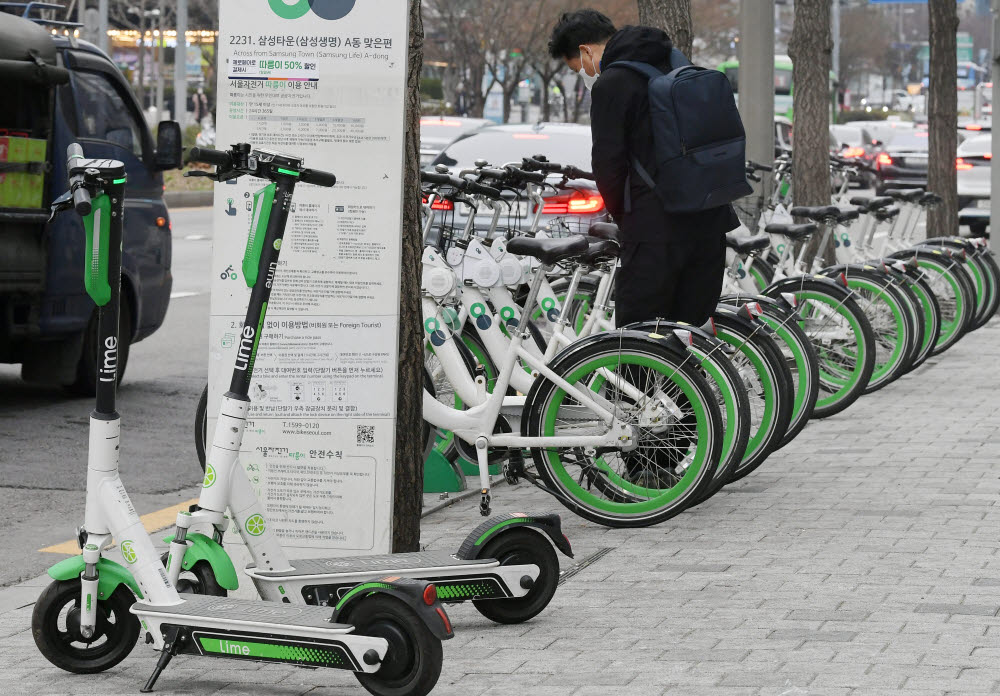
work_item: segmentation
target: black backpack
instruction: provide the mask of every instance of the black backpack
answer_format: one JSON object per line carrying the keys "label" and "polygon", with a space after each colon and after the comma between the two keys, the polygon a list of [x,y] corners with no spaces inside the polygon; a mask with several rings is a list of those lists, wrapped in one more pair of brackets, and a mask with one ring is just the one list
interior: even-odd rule
{"label": "black backpack", "polygon": [[638,175],[657,194],[667,212],[686,213],[718,207],[750,194],[752,190],[746,179],[745,151],[746,143],[745,132],[728,78],[720,71],[693,66],[679,50],[673,49],[671,55],[671,71],[665,74],[650,64],[633,61],[617,61],[606,67],[620,66],[633,70],[647,77],[656,172],[653,176],[633,157],[632,165]]}

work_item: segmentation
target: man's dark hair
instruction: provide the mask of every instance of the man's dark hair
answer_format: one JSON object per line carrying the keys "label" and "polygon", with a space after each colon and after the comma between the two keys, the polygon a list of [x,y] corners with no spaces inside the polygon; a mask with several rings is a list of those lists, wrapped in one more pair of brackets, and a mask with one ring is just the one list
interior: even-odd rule
{"label": "man's dark hair", "polygon": [[558,59],[570,59],[578,57],[580,53],[579,46],[586,44],[598,44],[606,42],[616,31],[612,21],[605,15],[595,10],[586,9],[562,14],[554,28],[549,43],[549,52],[552,57]]}

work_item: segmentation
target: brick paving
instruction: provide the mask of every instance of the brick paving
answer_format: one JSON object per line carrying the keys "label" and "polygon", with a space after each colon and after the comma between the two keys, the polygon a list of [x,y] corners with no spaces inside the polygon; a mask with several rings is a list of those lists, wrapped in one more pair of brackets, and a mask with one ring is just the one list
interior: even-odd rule
{"label": "brick paving", "polygon": [[[1000,691],[1000,508],[996,503],[1000,487],[1000,319],[994,321],[924,367],[830,420],[814,423],[749,478],[726,489],[705,504],[653,529],[609,530],[577,519],[544,494],[525,485],[497,489],[497,511],[560,511],[577,559],[562,559],[564,566],[605,553],[565,581],[547,612],[519,626],[494,626],[465,604],[449,610],[458,632],[445,646],[445,665],[435,694],[443,696],[530,696],[769,695],[792,696],[990,694]],[[39,655],[29,634],[31,604],[45,578],[0,591],[0,694],[135,694],[152,670],[156,655],[142,644],[119,666],[101,675],[75,676],[56,670]],[[160,679],[158,694],[340,695],[365,693],[349,673],[178,657]],[[479,520],[474,497],[426,517],[422,537],[428,548],[453,548]]]}

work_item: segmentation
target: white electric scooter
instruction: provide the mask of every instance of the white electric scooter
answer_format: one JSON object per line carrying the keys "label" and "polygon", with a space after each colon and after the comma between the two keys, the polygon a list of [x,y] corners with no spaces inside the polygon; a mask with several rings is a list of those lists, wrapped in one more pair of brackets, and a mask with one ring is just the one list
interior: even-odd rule
{"label": "white electric scooter", "polygon": [[[150,692],[161,672],[177,653],[352,670],[366,689],[377,696],[424,696],[435,686],[442,664],[441,640],[452,637],[451,625],[438,600],[435,585],[421,581],[384,578],[355,587],[330,608],[177,593],[119,477],[120,418],[116,410],[118,331],[125,182],[125,167],[120,161],[85,159],[79,144],[69,146],[67,168],[72,190],[53,203],[53,213],[73,207],[82,216],[86,233],[86,290],[98,307],[98,358],[96,408],[91,414],[85,523],[77,532],[82,554],[59,563],[48,571],[54,581],[41,594],[32,615],[32,634],[41,653],[57,667],[81,674],[107,670],[129,655],[142,629],[161,657],[142,691]],[[300,162],[281,157],[250,163],[250,148],[236,152],[243,169],[276,182],[272,202],[286,218],[296,180],[332,187],[334,175],[301,168]],[[126,565],[121,565],[104,556],[115,540]],[[219,471],[220,482],[229,478],[229,471]],[[267,243],[280,247],[280,241],[267,237]]]}

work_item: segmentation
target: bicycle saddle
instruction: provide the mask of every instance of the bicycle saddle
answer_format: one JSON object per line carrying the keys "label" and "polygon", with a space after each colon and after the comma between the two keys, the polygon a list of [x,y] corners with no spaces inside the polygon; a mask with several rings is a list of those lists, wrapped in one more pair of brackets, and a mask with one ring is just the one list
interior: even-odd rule
{"label": "bicycle saddle", "polygon": [[852,197],[849,202],[854,205],[864,209],[864,212],[870,212],[887,206],[892,204],[893,199],[886,196],[873,198],[861,196],[859,197]]}
{"label": "bicycle saddle", "polygon": [[822,222],[828,219],[838,218],[841,213],[840,207],[832,206],[798,206],[794,207],[789,211],[792,216],[808,218],[818,222]]}
{"label": "bicycle saddle", "polygon": [[770,245],[770,240],[766,234],[760,234],[751,236],[741,235],[734,232],[730,232],[726,234],[726,244],[740,254],[747,254],[765,249]]}
{"label": "bicycle saddle", "polygon": [[765,226],[765,232],[769,234],[776,234],[781,235],[793,240],[804,240],[811,236],[818,228],[817,223],[791,224],[783,224],[773,223]]}
{"label": "bicycle saddle", "polygon": [[899,215],[900,211],[899,207],[890,207],[876,210],[875,213],[876,219],[880,221],[887,221]]}
{"label": "bicycle saddle", "polygon": [[545,239],[541,238],[517,237],[510,240],[507,245],[508,252],[519,255],[530,256],[536,258],[544,264],[551,265],[586,252],[589,246],[587,238],[581,235],[574,235],[569,237]]}
{"label": "bicycle saddle", "polygon": [[837,216],[838,223],[843,224],[852,220],[855,220],[859,218],[862,211],[858,209],[854,209],[850,210],[841,210]]}
{"label": "bicycle saddle", "polygon": [[921,198],[924,194],[924,189],[914,188],[916,189],[888,189],[884,191],[884,195],[891,197],[896,201],[915,202]]}
{"label": "bicycle saddle", "polygon": [[613,241],[594,238],[588,238],[589,247],[580,257],[580,261],[585,264],[594,265],[617,258],[619,254],[620,248],[618,244]]}
{"label": "bicycle saddle", "polygon": [[620,230],[617,224],[609,222],[599,222],[591,225],[588,231],[589,236],[602,240],[610,241],[620,245]]}
{"label": "bicycle saddle", "polygon": [[932,192],[926,192],[920,197],[918,201],[921,206],[937,205],[943,202],[942,196]]}

